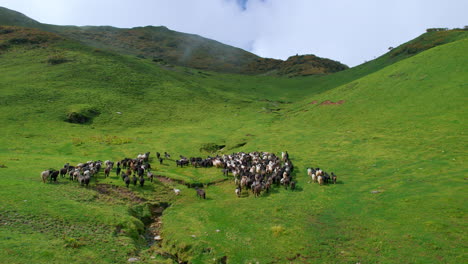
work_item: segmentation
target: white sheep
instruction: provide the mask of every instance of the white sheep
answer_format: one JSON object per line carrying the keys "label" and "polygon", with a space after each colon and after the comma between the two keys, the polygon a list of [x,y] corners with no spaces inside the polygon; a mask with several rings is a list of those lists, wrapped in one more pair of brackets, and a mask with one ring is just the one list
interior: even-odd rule
{"label": "white sheep", "polygon": [[313,182],[317,182],[317,176],[314,174],[311,175],[312,181]]}
{"label": "white sheep", "polygon": [[323,177],[321,176],[316,177],[319,179],[317,179],[319,184],[319,185],[323,185],[324,181]]}
{"label": "white sheep", "polygon": [[50,171],[48,170],[46,170],[41,173],[41,177],[44,184],[46,182],[50,174]]}
{"label": "white sheep", "polygon": [[180,195],[181,192],[180,189],[176,189],[174,188],[173,190],[175,194],[176,195]]}
{"label": "white sheep", "polygon": [[323,171],[321,169],[317,169],[319,170],[316,170],[316,176],[323,176]]}

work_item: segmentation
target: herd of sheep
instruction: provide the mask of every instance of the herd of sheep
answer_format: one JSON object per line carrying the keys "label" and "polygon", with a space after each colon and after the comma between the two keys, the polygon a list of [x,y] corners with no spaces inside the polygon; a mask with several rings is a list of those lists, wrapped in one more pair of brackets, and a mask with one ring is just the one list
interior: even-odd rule
{"label": "herd of sheep", "polygon": [[[293,179],[293,173],[294,167],[287,151],[281,153],[281,158],[272,153],[266,152],[252,152],[248,153],[242,152],[219,156],[203,159],[199,157],[193,157],[189,158],[182,156],[176,162],[176,166],[184,167],[190,164],[194,167],[209,167],[214,166],[218,168],[222,168],[223,174],[226,176],[233,175],[236,186],[235,193],[239,198],[244,190],[250,189],[257,198],[263,192],[268,192],[273,184],[277,186],[282,185],[287,189],[289,186],[292,191],[296,188],[296,183]],[[336,183],[337,178],[333,171],[330,175],[319,168],[307,168],[308,175],[312,178],[312,182],[317,182],[321,185],[331,183]]]}
{"label": "herd of sheep", "polygon": [[[104,172],[104,177],[109,177],[114,166],[115,162],[108,160],[104,162],[100,161],[91,161],[80,163],[75,166],[73,166],[67,163],[59,170],[46,170],[41,173],[41,178],[44,183],[47,181],[56,182],[59,175],[64,179],[68,174],[69,180],[76,181],[82,185],[88,186],[92,177],[97,177],[102,167],[105,167]],[[146,174],[151,182],[153,179],[153,174],[151,171],[151,167],[148,161],[149,159],[149,152],[138,155],[137,158],[133,159],[126,158],[118,162],[117,161],[116,175],[121,176],[127,187],[132,182],[135,186],[138,182],[143,188],[145,180],[144,175]]]}
{"label": "herd of sheep", "polygon": [[[232,154],[206,158],[194,157],[188,158],[181,155],[179,159],[175,161],[177,166],[183,167],[191,165],[195,168],[200,167],[213,167],[220,168],[225,176],[232,175],[236,187],[234,191],[239,198],[245,190],[251,190],[255,197],[260,196],[262,192],[269,192],[272,185],[283,185],[287,190],[288,186],[293,191],[296,187],[296,183],[293,179],[294,166],[287,152],[282,152],[281,157],[276,156],[274,153],[264,152],[240,152]],[[104,162],[100,161],[89,161],[72,166],[68,163],[63,166],[60,170],[46,170],[41,173],[41,178],[43,182],[50,181],[56,182],[59,175],[63,178],[68,176],[71,181],[76,181],[81,185],[88,186],[92,178],[97,176],[101,169],[104,168],[104,177],[109,177],[110,173],[114,167],[115,163],[108,160]],[[144,154],[139,154],[135,159],[127,158],[121,160],[116,163],[116,176],[121,177],[127,188],[131,183],[143,187],[145,182],[145,174],[152,183],[154,177],[149,160],[150,151]],[[332,171],[330,175],[319,168],[308,168],[307,173],[312,182],[320,184],[337,183],[337,177]],[[205,199],[205,191],[201,189],[197,189],[197,195]],[[157,153],[157,158],[161,164],[163,160],[160,153]],[[180,194],[180,189],[173,189],[176,195]],[[167,160],[171,157],[166,151],[164,154]]]}

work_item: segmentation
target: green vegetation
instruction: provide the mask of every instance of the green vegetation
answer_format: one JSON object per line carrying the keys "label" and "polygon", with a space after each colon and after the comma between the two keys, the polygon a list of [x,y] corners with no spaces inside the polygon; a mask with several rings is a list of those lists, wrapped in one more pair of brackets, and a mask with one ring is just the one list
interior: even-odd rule
{"label": "green vegetation", "polygon": [[91,106],[86,104],[78,104],[76,105],[72,105],[70,106],[65,119],[67,122],[74,123],[83,124],[91,122],[93,118],[99,115],[100,114],[99,110],[94,107]]}
{"label": "green vegetation", "polygon": [[[452,31],[435,47],[421,50],[418,54],[401,53],[392,55],[410,42],[371,62],[330,75],[290,78],[215,73],[153,62],[152,58],[138,58],[89,47],[53,34],[29,29],[1,26],[0,43],[9,47],[0,50],[0,118],[2,125],[0,144],[0,176],[2,180],[0,212],[0,258],[6,263],[126,263],[129,258],[136,257],[143,263],[173,263],[177,260],[202,263],[466,263],[466,203],[465,184],[467,139],[465,134],[468,63],[465,58],[468,47],[466,32]],[[73,164],[89,160],[117,160],[150,151],[152,156],[167,151],[174,156],[200,156],[241,151],[267,151],[279,154],[287,149],[297,169],[293,174],[298,186],[296,191],[276,188],[258,198],[245,192],[240,199],[235,196],[233,179],[225,179],[219,169],[177,168],[173,160],[152,161],[154,174],[168,177],[140,187],[131,185],[128,190],[114,172],[106,180],[102,175],[87,188],[60,178],[58,184],[40,182],[40,172],[49,168],[59,169],[66,162]],[[310,183],[305,171],[310,165],[338,174],[338,184],[325,186]],[[162,221],[158,231],[163,240],[150,246],[145,236],[150,224]],[[84,124],[63,121],[71,112],[93,119]],[[207,200],[197,199],[194,189],[184,184],[205,185]],[[50,64],[49,59],[57,54],[66,59],[66,63]],[[12,41],[20,35],[29,41]],[[181,195],[175,196],[173,188],[181,189]],[[425,34],[418,40],[433,41]],[[343,104],[320,104],[328,100]]]}
{"label": "green vegetation", "polygon": [[468,31],[460,29],[453,29],[455,30],[434,31],[428,30],[428,32],[417,38],[393,50],[390,54],[391,57],[399,57],[397,56],[407,57],[416,54],[434,47],[452,42],[461,39],[466,38]]}

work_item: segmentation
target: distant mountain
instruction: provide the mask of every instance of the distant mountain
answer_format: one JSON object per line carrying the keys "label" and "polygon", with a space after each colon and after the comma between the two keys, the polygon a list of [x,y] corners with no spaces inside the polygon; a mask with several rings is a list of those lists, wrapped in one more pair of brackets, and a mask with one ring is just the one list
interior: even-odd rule
{"label": "distant mountain", "polygon": [[155,27],[151,26],[128,29],[123,29],[111,27],[96,27],[92,26],[86,27],[57,27],[52,28],[56,33],[81,42],[90,46],[102,49],[107,49],[121,53],[131,55],[152,59],[157,62],[166,63],[193,68],[223,72],[241,72],[244,66],[256,60],[261,58],[244,50],[223,44],[219,42],[201,37],[197,35],[182,33],[170,30],[165,27]]}
{"label": "distant mountain", "polygon": [[159,63],[166,63],[205,70],[247,74],[265,74],[295,76],[305,75],[328,74],[349,68],[336,61],[320,58],[313,55],[297,56],[291,57],[286,61],[262,58],[247,51],[196,35],[173,31],[165,27],[155,27],[151,26],[128,29],[117,28],[108,26],[88,26],[84,27],[70,26],[60,26],[43,24],[15,11],[0,7],[0,25],[7,25],[36,28],[56,33],[65,37],[76,40],[93,47],[141,57],[151,59]]}

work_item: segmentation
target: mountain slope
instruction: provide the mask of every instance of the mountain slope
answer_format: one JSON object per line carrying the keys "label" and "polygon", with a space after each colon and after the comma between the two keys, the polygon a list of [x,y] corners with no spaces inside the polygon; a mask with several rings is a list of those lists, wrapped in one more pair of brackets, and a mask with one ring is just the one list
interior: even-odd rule
{"label": "mountain slope", "polygon": [[[424,263],[463,261],[465,243],[463,216],[468,210],[464,197],[464,182],[467,171],[465,125],[467,108],[464,99],[467,95],[468,63],[464,55],[468,49],[468,40],[464,39],[431,49],[352,82],[312,97],[300,104],[294,104],[290,111],[282,115],[242,150],[262,149],[285,150],[295,154],[293,161],[298,170],[295,177],[302,189],[296,194],[276,193],[254,202],[243,199],[231,202],[229,197],[230,187],[210,190],[215,198],[208,204],[187,202],[190,206],[171,209],[166,219],[164,236],[172,242],[176,241],[193,249],[192,253],[205,260],[201,248],[212,247],[213,251],[226,253],[233,262],[263,260],[267,262],[278,260],[275,256],[288,255],[288,260],[347,263],[365,262],[372,263],[419,262]],[[319,167],[327,171],[334,171],[342,181],[341,184],[321,187],[311,183],[306,174],[306,167]],[[217,228],[228,234],[222,239],[216,237],[196,240],[180,232],[188,222],[198,227],[187,231],[200,236]],[[242,243],[232,243],[232,240],[250,242],[248,251]],[[336,102],[343,100],[341,104],[320,104],[328,100]],[[272,234],[269,228],[281,229],[279,235]],[[272,223],[263,221],[262,215],[269,215]],[[243,232],[255,232],[255,236],[241,236]],[[278,201],[269,203],[277,195],[281,196]],[[184,255],[184,248],[177,251]]]}
{"label": "mountain slope", "polygon": [[265,59],[246,51],[208,39],[196,35],[183,33],[170,30],[165,27],[140,27],[129,29],[123,29],[106,26],[89,26],[85,27],[61,26],[42,24],[29,18],[22,14],[5,8],[0,7],[0,25],[10,25],[36,28],[59,34],[68,38],[76,40],[93,47],[109,50],[125,54],[148,58],[159,62],[205,70],[249,74],[262,74],[272,72],[279,75],[295,76],[300,75],[327,74],[346,69],[346,66],[338,62],[313,56],[302,56],[298,59],[290,59],[286,61],[271,59]]}
{"label": "mountain slope", "polygon": [[44,26],[39,22],[32,19],[28,17],[23,14],[16,11],[1,7],[0,8],[0,25],[18,26],[23,27],[27,27],[40,28]]}
{"label": "mountain slope", "polygon": [[170,30],[165,27],[149,27],[144,27],[128,29],[122,29],[110,27],[56,27],[54,30],[58,33],[68,37],[82,42],[88,45],[100,48],[107,49],[121,53],[149,58],[154,60],[187,67],[217,71],[232,72],[239,72],[243,65],[251,62],[259,57],[251,53],[211,40],[195,35],[182,33]]}

